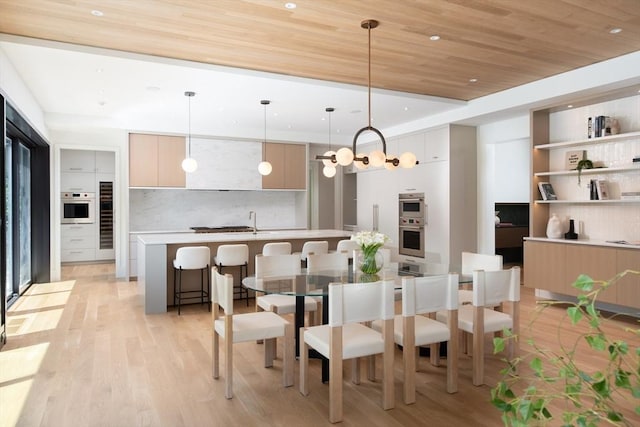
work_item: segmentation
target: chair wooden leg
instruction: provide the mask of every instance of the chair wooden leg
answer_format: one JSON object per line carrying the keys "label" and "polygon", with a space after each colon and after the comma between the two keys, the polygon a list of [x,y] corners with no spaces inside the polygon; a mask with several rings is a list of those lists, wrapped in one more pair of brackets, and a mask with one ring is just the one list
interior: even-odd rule
{"label": "chair wooden leg", "polygon": [[360,384],[361,380],[360,362],[360,358],[353,358],[352,360],[351,358],[352,372],[352,383],[358,385]]}
{"label": "chair wooden leg", "polygon": [[391,409],[395,407],[394,384],[394,371],[393,367],[394,361],[394,319],[392,318],[384,321],[383,329],[384,341],[383,366],[383,390],[382,405],[385,410]]}
{"label": "chair wooden leg", "polygon": [[416,360],[418,347],[415,346],[415,316],[403,317],[403,374],[404,378],[403,391],[403,400],[405,404],[410,404],[415,403]]}
{"label": "chair wooden leg", "polygon": [[304,334],[305,328],[301,326],[299,334],[299,373],[300,377],[299,382],[299,389],[301,394],[305,396],[309,395],[308,384],[308,353],[309,349],[307,345],[304,340]]}
{"label": "chair wooden leg", "polygon": [[219,336],[214,329],[212,339],[212,356],[213,354],[212,363],[212,374],[214,379],[219,379]]}
{"label": "chair wooden leg", "polygon": [[375,355],[370,355],[372,356],[367,356],[367,376],[368,380],[372,382],[376,380],[375,373],[376,375],[376,362]]}
{"label": "chair wooden leg", "polygon": [[440,347],[439,343],[432,343],[434,344],[430,344],[430,363],[434,366],[439,366],[440,362],[439,351],[440,353]]}
{"label": "chair wooden leg", "polygon": [[294,338],[294,325],[290,323],[285,326],[285,331],[283,347],[283,386],[288,387],[293,386],[294,382],[293,376],[294,376],[295,345]]}
{"label": "chair wooden leg", "polygon": [[264,339],[264,358],[265,356],[264,364],[265,368],[269,368],[273,366],[274,354],[276,347],[276,338]]}
{"label": "chair wooden leg", "polygon": [[336,423],[342,421],[343,417],[343,376],[342,341],[342,327],[332,327],[330,332],[331,336],[330,340],[332,345],[330,347],[330,366],[329,398],[330,402],[329,419],[331,423]]}
{"label": "chair wooden leg", "polygon": [[453,393],[457,392],[458,384],[458,342],[457,338],[458,326],[458,314],[457,310],[450,310],[447,319],[450,332],[450,338],[447,344],[447,393]]}
{"label": "chair wooden leg", "polygon": [[224,339],[225,343],[225,396],[227,399],[231,399],[233,395],[232,389],[233,387],[233,334],[231,316],[229,315],[225,315],[225,335]]}
{"label": "chair wooden leg", "polygon": [[472,370],[473,384],[479,386],[483,384],[484,356],[484,324],[483,307],[474,307],[473,340],[473,359]]}

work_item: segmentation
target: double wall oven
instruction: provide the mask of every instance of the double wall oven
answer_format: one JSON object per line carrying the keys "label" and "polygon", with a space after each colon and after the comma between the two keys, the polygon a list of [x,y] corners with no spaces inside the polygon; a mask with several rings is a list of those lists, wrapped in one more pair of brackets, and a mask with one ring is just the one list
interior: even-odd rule
{"label": "double wall oven", "polygon": [[425,236],[426,208],[424,193],[401,193],[399,196],[399,254],[404,255],[425,258]]}

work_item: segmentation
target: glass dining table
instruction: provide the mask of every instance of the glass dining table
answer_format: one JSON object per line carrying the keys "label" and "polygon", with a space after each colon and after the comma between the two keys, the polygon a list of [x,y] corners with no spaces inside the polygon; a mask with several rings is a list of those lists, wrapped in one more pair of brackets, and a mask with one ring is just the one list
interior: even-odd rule
{"label": "glass dining table", "polygon": [[[299,332],[304,323],[304,303],[305,297],[313,297],[322,298],[322,323],[328,323],[328,289],[330,283],[357,283],[372,282],[382,280],[395,280],[397,300],[401,298],[402,278],[431,276],[452,273],[459,273],[459,285],[472,284],[472,275],[460,275],[460,265],[455,265],[435,263],[402,262],[400,263],[389,263],[378,273],[374,275],[364,274],[351,266],[346,270],[324,270],[310,273],[303,269],[299,275],[272,275],[260,278],[249,276],[242,280],[243,286],[258,293],[288,295],[296,297],[296,305],[294,317],[296,352],[296,356],[299,356]],[[328,381],[328,361],[320,356],[323,360],[322,372],[323,382]],[[311,358],[319,355],[310,354]]]}

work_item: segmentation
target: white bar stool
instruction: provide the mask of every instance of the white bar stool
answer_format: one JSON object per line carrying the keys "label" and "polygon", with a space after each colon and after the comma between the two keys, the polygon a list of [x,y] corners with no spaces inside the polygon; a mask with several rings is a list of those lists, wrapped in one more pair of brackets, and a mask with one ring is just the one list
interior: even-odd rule
{"label": "white bar stool", "polygon": [[[183,299],[193,299],[200,298],[202,305],[206,301],[209,308],[210,270],[209,271],[210,259],[210,249],[206,246],[199,246],[195,247],[182,247],[177,249],[176,253],[176,257],[173,262],[174,272],[174,305],[178,305],[178,315],[180,315],[181,307],[181,303]],[[201,286],[200,290],[182,290],[182,270],[200,270],[201,276]],[[207,274],[207,289],[204,288],[204,273],[205,269]]]}

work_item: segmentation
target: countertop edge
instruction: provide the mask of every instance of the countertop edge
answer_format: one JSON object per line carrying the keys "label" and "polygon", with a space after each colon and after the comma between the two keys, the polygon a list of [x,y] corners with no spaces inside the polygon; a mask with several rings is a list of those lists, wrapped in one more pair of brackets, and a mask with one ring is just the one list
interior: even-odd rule
{"label": "countertop edge", "polygon": [[630,244],[623,244],[613,243],[605,241],[599,240],[579,240],[556,239],[536,237],[524,237],[524,241],[537,241],[551,243],[560,243],[578,245],[598,246],[603,247],[612,247],[626,249],[631,249],[640,250],[640,245]]}
{"label": "countertop edge", "polygon": [[349,238],[353,232],[342,230],[317,230],[295,229],[293,230],[282,230],[260,231],[256,234],[250,232],[220,233],[196,233],[192,232],[176,233],[137,234],[137,240],[141,243],[147,245],[178,244],[203,243],[230,242],[242,242],[295,239],[309,239],[338,238],[340,237]]}

